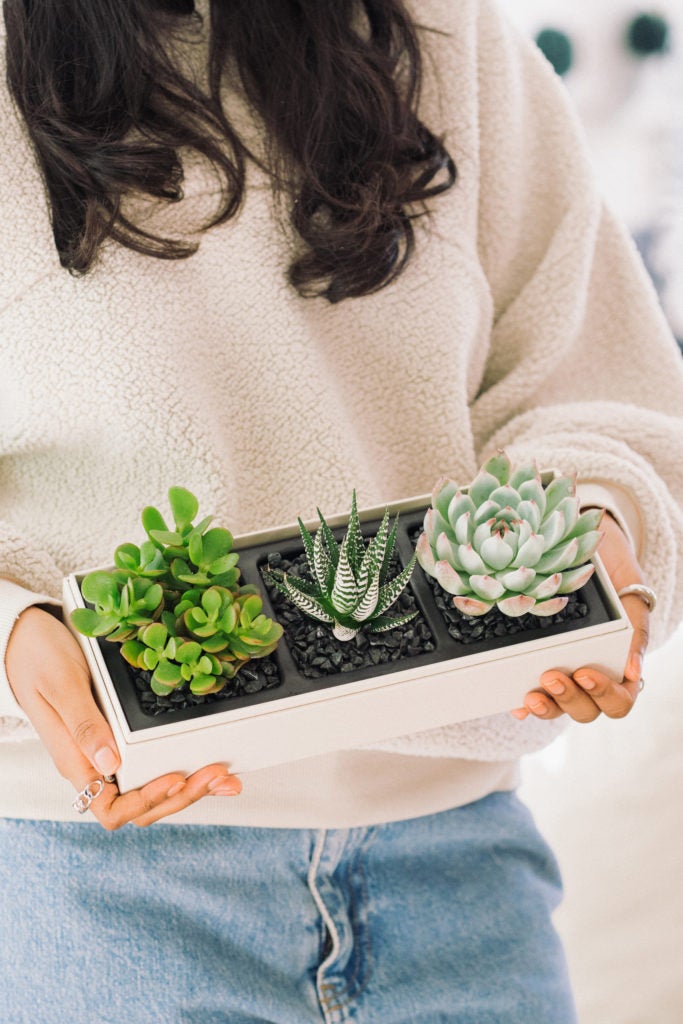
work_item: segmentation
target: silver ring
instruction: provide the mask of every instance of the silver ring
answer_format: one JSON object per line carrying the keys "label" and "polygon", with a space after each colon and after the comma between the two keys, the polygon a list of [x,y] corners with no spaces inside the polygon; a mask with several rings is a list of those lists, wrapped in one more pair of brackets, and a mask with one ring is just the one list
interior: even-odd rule
{"label": "silver ring", "polygon": [[641,678],[638,685],[638,689],[637,691],[638,693],[642,692],[645,686],[645,682],[644,678],[641,677]]}
{"label": "silver ring", "polygon": [[654,612],[657,602],[657,597],[655,591],[651,588],[643,584],[632,584],[621,589],[617,592],[619,597],[630,595],[634,595],[640,598],[646,605],[650,613]]}
{"label": "silver ring", "polygon": [[92,782],[88,783],[77,795],[72,804],[73,808],[80,814],[86,813],[89,809],[93,801],[101,794],[104,789],[105,784],[102,779],[97,779]]}

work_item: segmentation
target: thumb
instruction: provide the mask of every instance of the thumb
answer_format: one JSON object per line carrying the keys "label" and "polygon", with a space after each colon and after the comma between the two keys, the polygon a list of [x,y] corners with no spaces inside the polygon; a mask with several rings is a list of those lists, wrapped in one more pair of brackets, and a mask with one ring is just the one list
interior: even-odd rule
{"label": "thumb", "polygon": [[52,700],[45,695],[62,719],[74,742],[87,759],[100,774],[110,776],[119,768],[121,761],[112,731],[95,702],[88,679],[86,686],[82,681],[76,682],[72,677],[64,688],[59,700]]}
{"label": "thumb", "polygon": [[22,613],[12,631],[6,655],[7,675],[16,698],[32,721],[38,716],[43,702],[47,703],[62,721],[77,747],[100,774],[110,775],[120,767],[120,759],[112,731],[95,702],[87,664],[79,645],[67,627],[54,616],[39,608],[31,607]]}

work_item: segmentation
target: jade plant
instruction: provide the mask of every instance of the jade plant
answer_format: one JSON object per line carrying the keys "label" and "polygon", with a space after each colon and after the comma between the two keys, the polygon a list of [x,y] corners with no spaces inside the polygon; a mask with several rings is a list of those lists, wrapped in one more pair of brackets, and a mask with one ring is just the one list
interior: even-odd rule
{"label": "jade plant", "polygon": [[198,511],[197,498],[184,488],[174,487],[168,493],[175,526],[170,530],[158,509],[151,506],[144,509],[141,520],[149,539],[139,546],[127,543],[116,548],[113,570],[89,573],[81,582],[82,597],[94,607],[74,610],[71,622],[80,633],[121,643],[121,654],[130,665],[151,672],[150,689],[163,697],[184,686],[197,695],[219,692],[247,661],[271,654],[282,634],[282,627],[263,614],[261,598],[255,586],[239,584],[238,554],[232,551],[233,537],[227,529],[209,528],[212,516],[193,524]]}
{"label": "jade plant", "polygon": [[417,546],[417,559],[426,573],[434,577],[453,598],[454,606],[466,616],[479,616],[496,607],[505,615],[516,617],[529,613],[539,616],[551,616],[565,609],[569,594],[584,586],[595,570],[590,560],[599,543],[601,510],[580,511],[575,476],[557,476],[545,487],[535,464],[514,467],[506,453],[501,450],[484,464],[465,494],[452,480],[442,479],[437,483]]}
{"label": "jade plant", "polygon": [[415,554],[399,575],[389,579],[394,554],[398,517],[390,527],[388,509],[384,514],[379,530],[366,546],[359,520],[354,489],[346,533],[340,544],[318,508],[320,527],[313,537],[299,517],[298,522],[310,573],[310,581],[272,567],[264,573],[265,577],[306,616],[332,626],[333,635],[342,642],[352,639],[361,629],[373,633],[384,632],[408,622],[417,615],[417,611],[397,616],[390,616],[385,614],[404,590],[412,574],[416,559]]}

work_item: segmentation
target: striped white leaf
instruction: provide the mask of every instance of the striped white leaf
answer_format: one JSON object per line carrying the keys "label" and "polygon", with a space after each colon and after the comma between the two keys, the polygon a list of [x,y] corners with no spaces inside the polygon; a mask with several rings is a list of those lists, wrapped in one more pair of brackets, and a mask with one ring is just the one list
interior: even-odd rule
{"label": "striped white leaf", "polygon": [[350,614],[358,600],[358,587],[348,557],[348,533],[344,538],[340,549],[339,560],[336,570],[334,586],[330,595],[330,600],[334,608],[342,615]]}
{"label": "striped white leaf", "polygon": [[317,512],[320,522],[320,530],[322,530],[324,540],[330,560],[335,568],[338,564],[340,550],[339,545],[332,531],[323,516],[318,507]]}
{"label": "striped white leaf", "polygon": [[398,521],[399,517],[398,514],[395,518],[388,538],[384,555],[380,571],[380,585],[384,582],[390,569],[391,562],[394,551],[397,533]]}
{"label": "striped white leaf", "polygon": [[388,539],[388,525],[389,515],[386,510],[382,522],[375,536],[368,545],[361,564],[358,579],[359,587],[364,591],[375,576],[380,576]]}
{"label": "striped white leaf", "polygon": [[331,561],[324,543],[324,532],[320,528],[316,533],[313,545],[313,558],[308,560],[313,570],[314,576],[319,586],[324,594],[328,595],[334,579],[334,567]]}
{"label": "striped white leaf", "polygon": [[404,624],[412,620],[418,615],[417,611],[396,617],[381,616],[373,620],[365,627],[366,631],[377,633],[385,632]]}
{"label": "striped white leaf", "polygon": [[282,582],[288,597],[303,613],[325,623],[333,623],[333,618],[316,598],[302,591],[299,586],[299,580],[295,583],[291,578],[285,575]]}
{"label": "striped white leaf", "polygon": [[301,519],[299,517],[298,522],[300,532],[304,546],[305,553],[310,567],[313,569],[314,565],[314,542],[313,538]]}
{"label": "striped white leaf", "polygon": [[352,496],[352,501],[347,530],[348,541],[347,542],[347,553],[350,564],[354,573],[357,574],[365,551],[365,545],[358,516],[356,497],[356,492],[354,488]]}
{"label": "striped white leaf", "polygon": [[379,578],[377,574],[371,581],[369,586],[365,594],[361,599],[351,614],[352,619],[357,622],[362,622],[375,612],[380,591]]}
{"label": "striped white leaf", "polygon": [[412,574],[416,560],[416,555],[413,555],[410,561],[396,578],[382,587],[380,591],[376,608],[376,615],[380,615],[390,607],[400,595],[405,588]]}

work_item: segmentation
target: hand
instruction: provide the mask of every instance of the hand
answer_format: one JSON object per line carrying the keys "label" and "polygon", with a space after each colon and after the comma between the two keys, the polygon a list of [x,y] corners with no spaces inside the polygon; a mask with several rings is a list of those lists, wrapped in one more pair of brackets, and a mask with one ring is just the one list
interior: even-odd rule
{"label": "hand", "polygon": [[[547,721],[566,713],[579,723],[593,722],[602,712],[611,718],[622,718],[628,714],[636,701],[648,639],[649,612],[644,602],[635,595],[627,595],[622,600],[634,631],[624,679],[619,682],[592,668],[579,668],[571,677],[557,670],[548,671],[541,676],[539,689],[527,693],[524,707],[511,712],[520,721],[532,714]],[[606,512],[600,525],[604,533],[598,551],[616,590],[634,583],[645,583],[643,575],[632,547],[621,529],[612,517]]]}
{"label": "hand", "polygon": [[[78,643],[65,626],[51,614],[37,607],[30,607],[21,614],[11,633],[6,655],[7,674],[16,699],[31,721],[61,775],[79,791],[96,778],[113,774],[121,763],[112,732],[93,699],[87,665]],[[236,795],[242,790],[239,779],[228,774],[224,765],[214,764],[201,769],[187,778],[178,773],[164,775],[140,789],[120,795],[115,784],[106,782],[102,793],[93,801],[90,810],[106,830],[115,830],[128,823],[145,826],[177,812],[207,795]]]}

